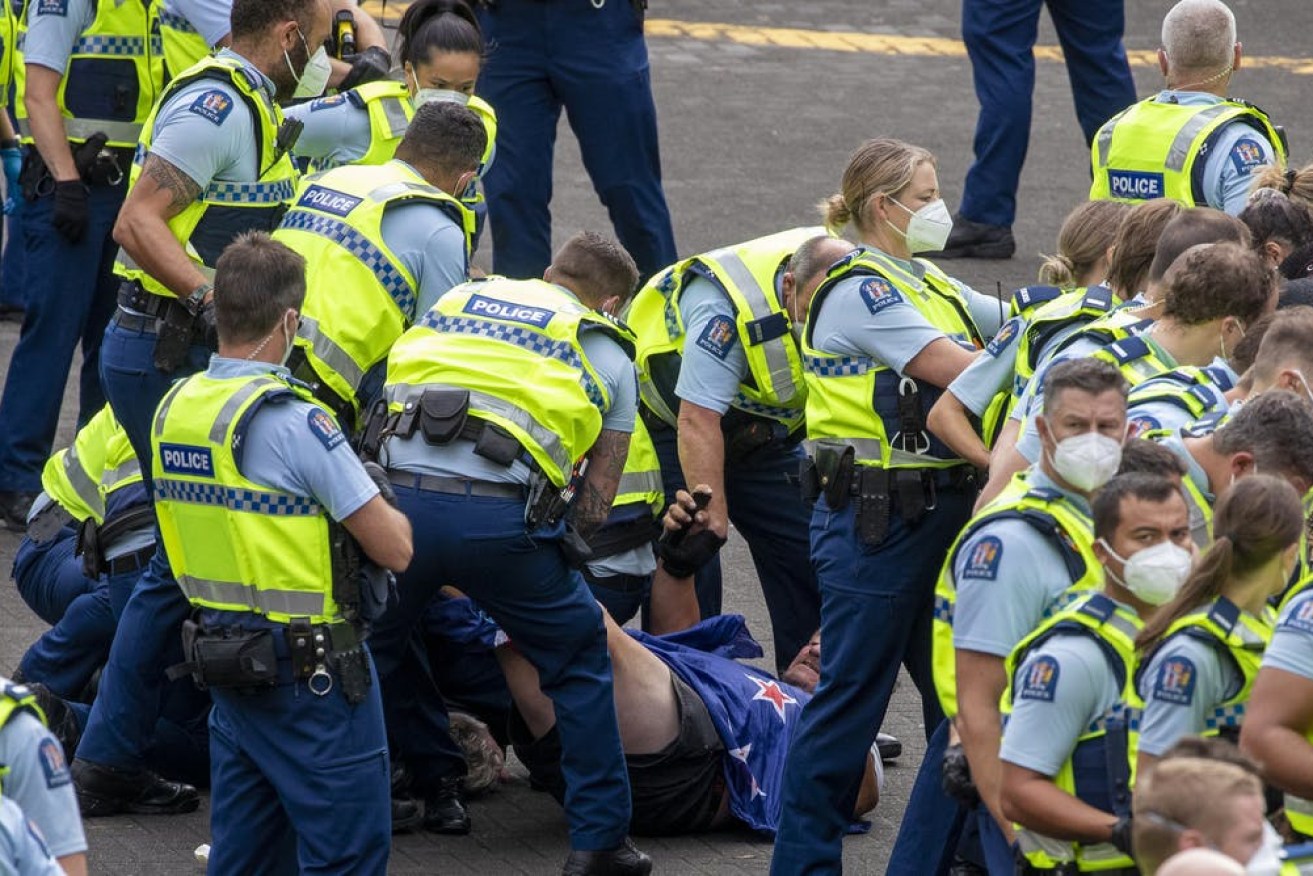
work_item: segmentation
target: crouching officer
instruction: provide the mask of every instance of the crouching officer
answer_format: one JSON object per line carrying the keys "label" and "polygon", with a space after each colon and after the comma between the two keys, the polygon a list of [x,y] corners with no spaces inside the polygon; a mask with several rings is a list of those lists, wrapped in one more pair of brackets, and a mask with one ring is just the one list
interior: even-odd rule
{"label": "crouching officer", "polygon": [[162,399],[152,431],[152,468],[161,535],[178,583],[199,618],[184,627],[184,648],[197,681],[211,690],[212,872],[263,872],[270,860],[295,861],[300,872],[384,873],[390,845],[389,772],[381,702],[360,620],[358,551],[383,568],[401,572],[411,560],[411,528],[405,517],[389,505],[333,420],[281,366],[290,351],[305,288],[303,259],[260,232],[240,236],[218,260],[214,295],[219,349],[206,371],[181,381]]}
{"label": "crouching officer", "polygon": [[465,284],[450,292],[396,343],[389,357],[385,394],[389,408],[381,453],[402,507],[416,527],[417,560],[399,583],[400,603],[377,625],[375,639],[392,737],[426,798],[433,830],[469,830],[453,801],[463,769],[432,744],[446,733],[446,715],[431,682],[422,690],[402,660],[414,623],[442,584],[452,584],[478,602],[540,672],[543,692],[554,702],[562,747],[566,813],[573,847],[564,873],[647,874],[652,862],[627,839],[631,806],[601,612],[580,575],[568,566],[562,541],[590,538],[608,515],[624,467],[637,404],[637,387],[630,352],[633,334],[603,314],[626,301],[637,282],[637,268],[621,246],[588,231],[565,242],[541,281],[497,278]]}
{"label": "crouching officer", "polygon": [[440,102],[420,108],[397,151],[397,157],[377,166],[349,165],[307,179],[274,237],[302,255],[308,264],[307,295],[296,347],[288,365],[295,377],[315,386],[316,396],[335,414],[349,433],[355,431],[360,411],[381,392],[386,356],[393,343],[446,292],[466,279],[474,216],[451,195],[462,191],[474,177],[486,140],[482,124],[472,110],[454,103]]}
{"label": "crouching officer", "polygon": [[1134,683],[1136,665],[1135,639],[1154,610],[1183,584],[1192,567],[1188,511],[1178,486],[1163,476],[1132,473],[1111,479],[1093,500],[1095,548],[1107,574],[1102,591],[1090,594],[1048,619],[1018,644],[1006,662],[1010,686],[1003,699],[1007,720],[1000,752],[1002,768],[1000,805],[1004,814],[1016,823],[1019,873],[1062,873],[1095,872],[1125,876],[1138,873],[1130,856],[1131,791],[1136,753],[1135,736],[1140,702]]}

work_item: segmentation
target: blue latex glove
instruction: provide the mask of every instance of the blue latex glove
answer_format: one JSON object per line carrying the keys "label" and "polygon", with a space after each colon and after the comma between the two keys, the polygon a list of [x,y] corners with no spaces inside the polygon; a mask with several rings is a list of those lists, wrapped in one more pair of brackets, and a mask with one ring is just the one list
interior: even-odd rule
{"label": "blue latex glove", "polygon": [[8,215],[19,209],[21,202],[19,180],[23,159],[21,148],[14,147],[0,149],[0,162],[2,162],[6,186],[6,198],[4,204],[4,213]]}

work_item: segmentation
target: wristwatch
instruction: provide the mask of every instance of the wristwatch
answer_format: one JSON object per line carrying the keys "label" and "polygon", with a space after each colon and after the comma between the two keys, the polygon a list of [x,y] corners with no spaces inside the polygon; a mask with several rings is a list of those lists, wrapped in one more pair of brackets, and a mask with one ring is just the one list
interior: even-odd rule
{"label": "wristwatch", "polygon": [[213,289],[213,285],[207,282],[202,284],[195,288],[187,298],[182,302],[184,306],[193,316],[199,313],[206,295],[210,293]]}

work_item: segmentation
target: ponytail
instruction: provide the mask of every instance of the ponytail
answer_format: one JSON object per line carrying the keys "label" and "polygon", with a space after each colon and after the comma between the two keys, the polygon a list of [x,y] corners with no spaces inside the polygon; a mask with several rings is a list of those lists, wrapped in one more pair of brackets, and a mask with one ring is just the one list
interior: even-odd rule
{"label": "ponytail", "polygon": [[1074,288],[1077,284],[1075,273],[1075,266],[1070,258],[1066,255],[1060,253],[1052,256],[1046,256],[1039,270],[1038,278],[1040,283],[1066,289]]}
{"label": "ponytail", "polygon": [[826,198],[817,205],[818,210],[823,218],[823,224],[832,234],[837,234],[853,220],[853,215],[843,195],[836,193]]}

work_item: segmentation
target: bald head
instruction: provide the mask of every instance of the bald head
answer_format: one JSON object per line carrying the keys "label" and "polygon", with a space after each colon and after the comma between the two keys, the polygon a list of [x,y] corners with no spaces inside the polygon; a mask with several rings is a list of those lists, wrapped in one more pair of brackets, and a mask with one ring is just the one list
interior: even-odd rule
{"label": "bald head", "polygon": [[786,310],[794,321],[800,324],[804,321],[812,296],[824,277],[829,267],[853,251],[857,247],[845,239],[821,235],[809,239],[799,246],[790,259],[782,281],[782,297]]}
{"label": "bald head", "polygon": [[1212,77],[1223,82],[1235,66],[1237,40],[1234,13],[1220,0],[1180,0],[1165,16],[1162,28],[1162,46],[1164,65],[1169,86],[1181,88],[1213,83],[1205,81]]}

